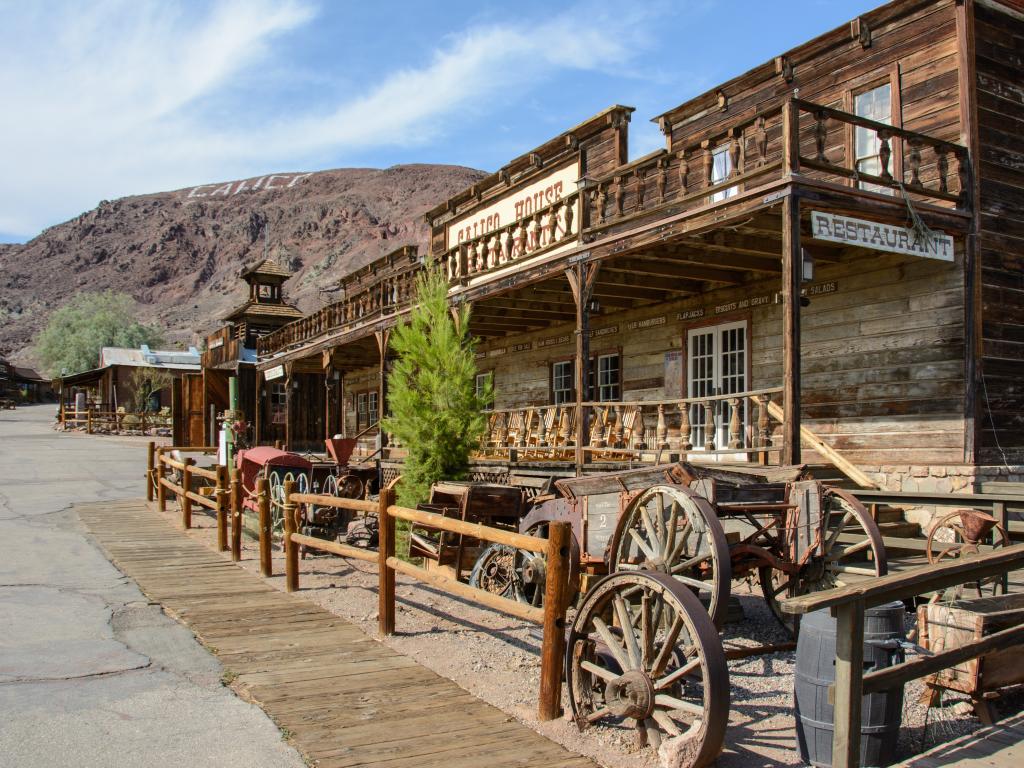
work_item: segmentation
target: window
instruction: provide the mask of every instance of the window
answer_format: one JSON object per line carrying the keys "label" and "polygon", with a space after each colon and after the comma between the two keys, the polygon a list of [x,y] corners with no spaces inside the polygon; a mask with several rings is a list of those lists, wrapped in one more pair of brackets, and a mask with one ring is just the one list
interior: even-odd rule
{"label": "window", "polygon": [[[687,389],[689,398],[699,398],[733,394],[746,391],[747,386],[746,369],[747,359],[746,354],[747,330],[745,321],[691,329],[687,335]],[[706,442],[712,442],[718,450],[727,447],[729,438],[728,431],[730,413],[726,400],[714,400],[716,430],[710,437],[705,431],[707,415],[702,405],[694,404],[690,408],[691,441],[696,451],[702,450]],[[742,428],[745,434],[747,417],[745,411],[741,415]]]}
{"label": "window", "polygon": [[553,404],[558,405],[575,401],[574,384],[574,365],[572,360],[557,362],[552,365],[552,388]]}
{"label": "window", "polygon": [[[882,168],[880,157],[881,142],[875,130],[857,126],[855,130],[854,140],[855,166],[858,172],[877,176],[881,175]],[[854,96],[854,113],[858,116],[886,124],[891,124],[891,84],[884,85]],[[880,185],[861,182],[859,188],[891,195],[892,190]]]}
{"label": "window", "polygon": [[285,382],[272,382],[269,389],[270,397],[270,420],[272,424],[285,424],[287,411],[287,387]]}
{"label": "window", "polygon": [[356,398],[357,430],[361,431],[366,428],[371,426],[377,422],[379,417],[378,410],[378,392],[374,390],[357,393]]}
{"label": "window", "polygon": [[488,389],[491,391],[491,396],[484,406],[484,410],[493,410],[493,371],[477,374],[475,380],[475,393],[478,398],[482,398]]}
{"label": "window", "polygon": [[599,402],[620,400],[620,358],[618,354],[598,355],[596,365],[598,384],[596,394]]}
{"label": "window", "polygon": [[[713,149],[712,154],[711,183],[713,185],[724,182],[729,178],[733,170],[729,144],[725,144]],[[719,202],[735,195],[738,191],[738,186],[732,186],[711,195],[710,202]]]}

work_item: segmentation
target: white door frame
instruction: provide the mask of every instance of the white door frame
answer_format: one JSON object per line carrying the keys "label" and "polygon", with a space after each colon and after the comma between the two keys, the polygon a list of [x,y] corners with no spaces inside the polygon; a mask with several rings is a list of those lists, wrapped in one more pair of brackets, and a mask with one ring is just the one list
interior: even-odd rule
{"label": "white door frame", "polygon": [[[707,325],[686,329],[686,396],[690,398],[746,391],[749,387],[748,373],[749,351],[749,321],[741,320],[712,325]],[[694,453],[704,453],[704,414],[701,406],[693,405],[691,409],[691,435]],[[728,446],[728,410],[720,406],[714,445],[719,450]],[[724,350],[729,337],[728,331],[739,330],[739,349]],[[745,460],[746,454],[717,454],[715,460]],[[741,431],[745,435],[749,416],[744,409]],[[733,354],[733,371],[727,371],[726,354]]]}

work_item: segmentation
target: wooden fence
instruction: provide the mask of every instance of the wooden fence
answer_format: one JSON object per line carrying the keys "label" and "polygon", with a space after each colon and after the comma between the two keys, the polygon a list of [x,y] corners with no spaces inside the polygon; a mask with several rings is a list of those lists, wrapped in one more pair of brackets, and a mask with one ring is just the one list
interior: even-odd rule
{"label": "wooden fence", "polygon": [[[383,488],[377,502],[295,492],[295,483],[286,481],[284,508],[286,583],[289,592],[299,589],[299,546],[379,564],[379,631],[383,636],[395,633],[395,573],[401,573],[429,584],[450,594],[543,626],[541,658],[541,678],[538,715],[541,720],[555,719],[561,715],[561,691],[569,575],[569,523],[556,522],[549,525],[549,538],[545,539],[472,523],[395,505],[393,488]],[[472,587],[442,573],[430,571],[395,557],[395,531],[398,518],[435,530],[459,534],[532,552],[545,554],[547,579],[543,608],[534,607]],[[380,526],[378,553],[297,533],[298,513],[304,504],[324,506],[365,514],[377,514]]]}
{"label": "wooden fence", "polygon": [[84,425],[88,434],[100,431],[111,433],[119,433],[123,431],[145,431],[153,427],[170,428],[172,424],[172,416],[146,412],[134,413],[88,409],[84,410],[61,409],[59,419],[65,427],[69,425],[80,428]]}
{"label": "wooden fence", "polygon": [[837,618],[835,681],[829,692],[834,698],[833,740],[832,763],[835,768],[853,768],[860,765],[861,708],[863,695],[903,686],[908,681],[928,675],[990,652],[1024,643],[1024,625],[1019,624],[952,649],[917,658],[864,674],[864,611],[869,608],[993,576],[1003,576],[1024,566],[1024,543],[988,553],[921,567],[864,581],[850,586],[787,599],[781,602],[783,612],[798,615],[829,608]]}

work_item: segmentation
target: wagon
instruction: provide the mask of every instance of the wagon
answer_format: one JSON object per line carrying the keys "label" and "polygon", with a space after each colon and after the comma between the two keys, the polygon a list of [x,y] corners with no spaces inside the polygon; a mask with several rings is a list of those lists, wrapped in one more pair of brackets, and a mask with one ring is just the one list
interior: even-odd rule
{"label": "wagon", "polygon": [[[683,463],[555,481],[556,494],[536,499],[520,524],[520,532],[543,536],[552,521],[569,522],[572,530],[571,589],[583,593],[568,637],[565,672],[573,715],[581,729],[606,719],[634,722],[641,740],[658,745],[666,738],[687,754],[686,765],[704,765],[712,759],[721,745],[728,714],[728,672],[718,631],[724,622],[733,579],[757,575],[765,599],[778,619],[793,633],[798,628],[785,621],[777,603],[782,598],[886,573],[885,549],[878,528],[865,507],[847,492],[804,477],[803,467],[728,469]],[[473,585],[539,606],[545,593],[545,561],[532,553],[495,544],[482,553],[473,570]]]}
{"label": "wagon", "polygon": [[236,458],[236,465],[240,472],[243,495],[242,506],[254,514],[258,514],[256,483],[258,479],[265,479],[269,482],[272,520],[272,527],[276,532],[282,529],[283,494],[284,482],[291,480],[297,481],[299,492],[308,492],[312,482],[313,465],[309,460],[301,456],[268,446],[262,446],[239,451]]}

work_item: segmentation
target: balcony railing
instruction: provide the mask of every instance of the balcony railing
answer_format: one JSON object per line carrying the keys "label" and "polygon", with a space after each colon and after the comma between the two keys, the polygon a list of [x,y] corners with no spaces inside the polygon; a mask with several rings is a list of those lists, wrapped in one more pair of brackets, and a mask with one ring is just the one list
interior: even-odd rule
{"label": "balcony railing", "polygon": [[543,254],[572,241],[579,233],[580,224],[577,213],[579,192],[574,192],[556,201],[496,230],[457,244],[439,256],[438,261],[452,282],[466,280]]}
{"label": "balcony railing", "polygon": [[[904,189],[919,200],[968,208],[969,173],[968,152],[963,146],[798,99],[790,99],[782,105],[737,122],[713,134],[699,136],[678,149],[658,152],[590,182],[587,203],[591,230],[597,230],[670,204],[693,208],[727,202],[733,191],[749,190],[781,178],[785,173],[797,173],[844,183],[861,183],[894,190]],[[857,127],[877,133],[881,172],[875,176],[858,170],[848,150],[847,133]],[[724,178],[715,179],[714,154],[727,151],[729,172]]]}
{"label": "balcony railing", "polygon": [[[722,395],[678,399],[584,403],[584,413],[588,414],[583,451],[586,461],[656,462],[671,454],[745,459],[749,454],[767,454],[780,450],[775,441],[777,422],[769,412],[768,403],[781,400],[781,387]],[[494,410],[489,415],[488,428],[475,457],[537,461],[574,461],[577,430],[575,424],[576,404],[568,404]]]}
{"label": "balcony railing", "polygon": [[330,304],[259,339],[257,343],[257,352],[260,357],[270,356],[304,344],[327,334],[359,326],[395,313],[409,304],[414,293],[416,268],[401,273],[384,277],[377,283],[343,300]]}

